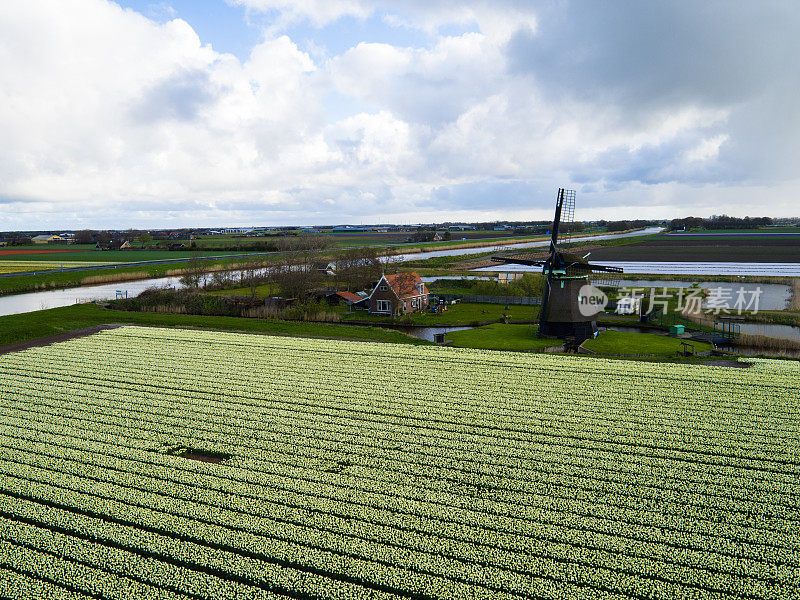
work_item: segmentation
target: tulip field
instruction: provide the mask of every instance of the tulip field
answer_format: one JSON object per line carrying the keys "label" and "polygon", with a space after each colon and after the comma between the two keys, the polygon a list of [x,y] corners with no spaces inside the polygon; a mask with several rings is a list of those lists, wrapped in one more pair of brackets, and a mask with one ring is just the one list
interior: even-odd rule
{"label": "tulip field", "polygon": [[800,362],[751,359],[749,368],[602,360],[594,358],[123,326],[86,337],[0,356],[0,598],[438,599],[749,599],[800,598]]}

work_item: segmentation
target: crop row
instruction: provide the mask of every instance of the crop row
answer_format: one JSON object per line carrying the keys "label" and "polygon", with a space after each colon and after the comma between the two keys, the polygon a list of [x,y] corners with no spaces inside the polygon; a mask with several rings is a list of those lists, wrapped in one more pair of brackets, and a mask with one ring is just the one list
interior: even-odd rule
{"label": "crop row", "polygon": [[[753,360],[750,369],[717,369],[460,350],[130,327],[0,358],[0,544],[1,595],[45,595],[54,597],[240,598],[575,598],[790,598],[800,575],[800,465],[797,393],[800,371],[795,364]],[[175,448],[200,448],[229,455],[222,464],[204,463],[169,454]]]}
{"label": "crop row", "polygon": [[[792,465],[798,461],[786,458],[785,437],[797,438],[796,425],[762,421],[760,433],[734,426],[729,431],[719,417],[713,421],[719,427],[710,433],[702,430],[703,419],[698,422],[683,420],[673,426],[653,417],[646,430],[643,422],[625,415],[631,421],[621,420],[619,409],[616,416],[580,414],[569,420],[530,409],[520,401],[513,416],[497,415],[481,419],[480,409],[472,417],[463,409],[453,408],[438,414],[430,407],[426,411],[424,401],[402,401],[390,405],[368,385],[359,386],[357,382],[342,377],[338,384],[287,377],[284,385],[278,377],[271,380],[268,388],[232,384],[225,395],[201,382],[193,384],[188,379],[178,383],[153,379],[146,383],[137,380],[135,369],[127,380],[104,378],[87,373],[76,374],[72,372],[16,372],[16,378],[27,377],[33,380],[58,378],[73,389],[88,386],[104,386],[107,395],[124,394],[135,391],[168,396],[192,394],[202,404],[223,403],[227,412],[235,408],[264,410],[264,407],[291,408],[304,412],[318,413],[326,411],[374,420],[401,420],[415,426],[483,431],[497,438],[516,438],[527,442],[531,435],[594,441],[599,440],[606,444],[653,447],[704,456],[739,458],[746,460],[764,460]],[[483,404],[491,406],[497,402],[497,397],[483,397]],[[225,383],[225,378],[207,375],[207,379]],[[744,447],[733,453],[731,447],[741,443],[744,439]],[[155,378],[159,374],[149,367],[148,372]],[[453,398],[450,405],[458,405],[457,399]],[[169,372],[180,368],[176,365]]]}

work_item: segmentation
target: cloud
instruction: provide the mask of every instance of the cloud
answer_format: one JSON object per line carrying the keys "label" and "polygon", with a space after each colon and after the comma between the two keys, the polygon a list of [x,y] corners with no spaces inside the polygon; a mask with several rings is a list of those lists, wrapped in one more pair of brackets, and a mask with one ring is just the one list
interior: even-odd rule
{"label": "cloud", "polygon": [[133,116],[145,121],[163,119],[193,120],[197,117],[203,106],[209,104],[214,100],[215,94],[211,88],[209,74],[205,71],[197,69],[181,71],[177,73],[166,77],[145,91],[142,98],[137,102],[132,112]]}
{"label": "cloud", "polygon": [[[731,4],[722,1],[696,4],[661,1],[608,3],[574,2],[550,5],[541,19],[551,25],[534,31],[519,29],[507,44],[509,74],[528,78],[552,98],[606,108],[621,129],[644,129],[654,117],[691,113],[709,115],[687,128],[682,136],[686,144],[667,143],[675,152],[659,157],[668,163],[663,179],[688,173],[689,180],[706,172],[708,181],[751,183],[797,176],[786,158],[800,150],[800,121],[790,106],[800,90],[800,73],[788,65],[785,58],[799,54],[800,40],[795,34],[800,26],[800,12],[795,4],[777,1]],[[711,159],[719,162],[713,170],[687,167]],[[713,156],[698,154],[698,147],[713,147]],[[688,164],[686,169],[679,168],[682,160]]]}
{"label": "cloud", "polygon": [[320,29],[345,17],[363,19],[378,16],[391,26],[412,28],[434,33],[447,26],[456,25],[466,27],[477,25],[484,34],[494,39],[506,39],[520,27],[525,26],[535,30],[537,21],[530,2],[522,0],[277,0],[226,0],[229,4],[243,6],[251,10],[274,15],[276,29],[300,22],[307,22]]}
{"label": "cloud", "polygon": [[[41,0],[34,3],[0,3],[0,199],[0,229],[40,226],[48,219],[63,228],[62,215],[86,226],[94,218],[99,226],[356,222],[372,219],[400,221],[548,217],[553,189],[566,184],[579,188],[581,210],[629,216],[639,207],[673,217],[678,210],[729,212],[792,212],[797,184],[796,157],[800,152],[800,114],[795,108],[800,76],[785,59],[798,53],[799,10],[789,3],[630,3],[413,0],[406,1],[230,0],[266,15],[270,25],[245,59],[217,52],[184,21],[162,13],[156,21],[107,0]],[[427,32],[424,45],[402,46],[384,41],[360,42],[334,56],[303,51],[285,25],[301,21],[332,35],[343,18],[370,19]],[[763,207],[742,204],[749,188]],[[740,203],[724,209],[725,194]]]}

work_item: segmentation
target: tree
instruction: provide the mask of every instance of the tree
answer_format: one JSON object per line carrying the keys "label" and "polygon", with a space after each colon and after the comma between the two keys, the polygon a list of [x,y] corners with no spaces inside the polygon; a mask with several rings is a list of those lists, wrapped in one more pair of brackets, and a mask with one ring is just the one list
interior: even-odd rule
{"label": "tree", "polygon": [[199,254],[194,254],[187,262],[183,274],[180,279],[180,283],[189,288],[199,288],[203,282],[208,272],[208,267],[206,262],[201,259]]}
{"label": "tree", "polygon": [[[416,275],[411,272],[399,272],[395,274],[392,287],[398,296],[404,296],[407,292],[413,288],[416,280]],[[405,301],[400,298],[394,298],[391,300],[392,306],[392,314],[397,315],[405,313],[401,304]]]}
{"label": "tree", "polygon": [[252,261],[242,266],[241,277],[241,283],[249,288],[251,296],[255,299],[257,288],[260,284],[268,279],[264,266],[258,261]]}
{"label": "tree", "polygon": [[380,278],[383,271],[383,266],[375,248],[361,247],[355,247],[341,253],[335,262],[335,272],[337,280],[347,289],[351,291],[362,290]]}
{"label": "tree", "polygon": [[270,279],[277,287],[280,295],[285,298],[303,298],[309,295],[322,281],[322,274],[312,266],[311,255],[307,254],[302,257],[290,258],[270,269]]}
{"label": "tree", "polygon": [[75,243],[80,244],[91,244],[95,243],[95,232],[88,230],[82,230],[75,233]]}
{"label": "tree", "polygon": [[149,244],[153,241],[151,234],[147,232],[142,232],[135,240],[143,247]]}

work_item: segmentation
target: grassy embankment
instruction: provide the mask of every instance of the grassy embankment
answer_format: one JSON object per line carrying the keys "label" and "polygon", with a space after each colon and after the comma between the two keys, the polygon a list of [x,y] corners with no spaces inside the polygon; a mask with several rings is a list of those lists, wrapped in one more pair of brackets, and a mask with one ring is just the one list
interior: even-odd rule
{"label": "grassy embankment", "polygon": [[260,319],[152,313],[140,313],[105,309],[93,304],[80,304],[71,306],[27,313],[0,317],[0,346],[17,343],[98,325],[119,323],[171,327],[194,328],[281,335],[362,340],[412,344],[429,344],[424,341],[394,330],[374,327],[357,327],[344,325],[296,322],[271,319]]}

